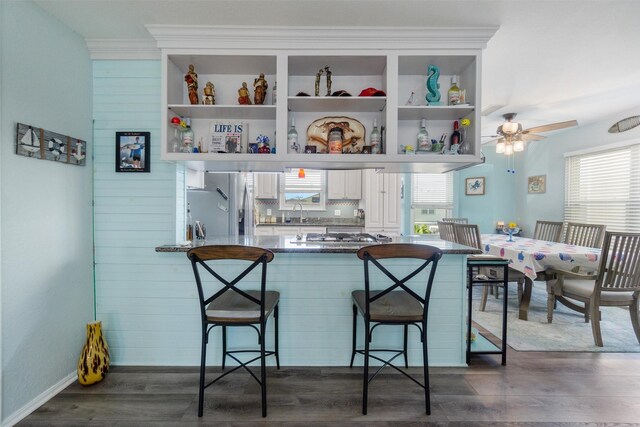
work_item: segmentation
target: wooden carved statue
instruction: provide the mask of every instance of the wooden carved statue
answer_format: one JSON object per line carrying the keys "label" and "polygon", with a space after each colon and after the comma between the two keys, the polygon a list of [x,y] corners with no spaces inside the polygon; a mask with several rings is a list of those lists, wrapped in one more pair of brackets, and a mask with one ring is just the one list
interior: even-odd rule
{"label": "wooden carved statue", "polygon": [[206,105],[215,105],[215,89],[213,83],[207,81],[204,91],[203,104]]}
{"label": "wooden carved statue", "polygon": [[254,79],[254,104],[258,105],[262,105],[264,102],[268,85],[263,73],[261,73],[258,78]]}
{"label": "wooden carved statue", "polygon": [[198,98],[198,78],[197,74],[194,70],[194,65],[190,63],[188,71],[184,78],[187,85],[189,100],[192,105],[196,105],[199,103]]}
{"label": "wooden carved statue", "polygon": [[246,82],[242,82],[242,86],[238,91],[238,96],[239,94],[238,100],[239,104],[244,105],[250,105],[251,101],[249,95],[249,91]]}

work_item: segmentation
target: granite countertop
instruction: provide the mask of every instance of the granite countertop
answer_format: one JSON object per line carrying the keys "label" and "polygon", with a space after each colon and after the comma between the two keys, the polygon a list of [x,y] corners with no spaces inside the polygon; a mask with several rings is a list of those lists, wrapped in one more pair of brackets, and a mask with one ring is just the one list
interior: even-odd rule
{"label": "granite countertop", "polygon": [[314,226],[337,227],[364,227],[364,219],[353,218],[305,218],[304,222],[300,223],[298,218],[292,218],[291,222],[287,223],[283,222],[281,218],[277,217],[275,223],[256,223],[256,227],[267,226]]}
{"label": "granite countertop", "polygon": [[[295,235],[288,236],[227,236],[211,237],[204,241],[198,240],[189,245],[167,245],[156,247],[155,252],[186,252],[193,247],[221,244],[253,246],[265,248],[277,253],[355,253],[362,247],[369,245],[371,243],[330,243],[297,241]],[[460,254],[464,255],[481,254],[480,250],[440,239],[435,236],[403,236],[393,238],[392,243],[409,243],[424,244],[437,247],[442,250],[444,254]]]}

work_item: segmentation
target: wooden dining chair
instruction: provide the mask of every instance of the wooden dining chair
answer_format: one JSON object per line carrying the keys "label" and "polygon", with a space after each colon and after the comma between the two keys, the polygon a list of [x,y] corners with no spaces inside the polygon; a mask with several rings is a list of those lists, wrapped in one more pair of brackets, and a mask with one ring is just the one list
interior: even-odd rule
{"label": "wooden dining chair", "polygon": [[[562,301],[569,307],[584,314],[587,322],[590,318],[595,345],[602,348],[603,342],[600,326],[601,315],[600,306],[608,306],[629,307],[631,322],[637,339],[640,344],[639,300],[640,292],[640,233],[617,233],[605,232],[604,242],[599,267],[596,276],[587,276],[563,271],[555,270],[556,279],[549,282],[548,290],[547,313],[548,323],[553,321],[553,309],[555,300]],[[568,300],[573,300],[585,303],[582,307]]]}
{"label": "wooden dining chair", "polygon": [[442,221],[445,222],[458,223],[463,224],[467,224],[468,222],[468,218],[442,218]]}
{"label": "wooden dining chair", "polygon": [[546,241],[553,242],[560,242],[562,233],[563,226],[563,222],[558,222],[537,220],[534,231],[533,239]]}
{"label": "wooden dining chair", "polygon": [[[273,260],[274,255],[271,251],[256,247],[233,245],[211,245],[194,248],[188,251],[187,255],[191,262],[197,287],[200,306],[202,329],[201,357],[198,408],[198,418],[203,416],[204,390],[232,372],[243,368],[257,381],[261,388],[262,406],[262,417],[267,416],[266,386],[266,356],[275,356],[277,368],[279,369],[278,344],[278,313],[279,291],[266,291],[267,264]],[[222,329],[222,367],[224,371],[226,357],[230,357],[240,365],[224,373],[205,385],[206,349],[210,331],[219,325]],[[257,332],[260,350],[227,350],[227,327],[249,326]],[[233,279],[227,280],[212,268],[215,262],[224,260],[245,261],[248,266]],[[260,273],[260,290],[241,290],[237,284],[255,269]],[[211,295],[205,297],[200,269],[205,270],[223,286]],[[274,320],[275,348],[272,352],[265,349],[265,331],[268,318],[273,312]],[[260,380],[248,367],[249,363],[260,360]],[[235,354],[260,353],[248,361],[242,362]]]}
{"label": "wooden dining chair", "polygon": [[569,222],[567,225],[565,236],[565,243],[573,245],[595,248],[601,248],[605,237],[606,225],[589,224]]}
{"label": "wooden dining chair", "polygon": [[[454,231],[456,238],[456,243],[483,250],[479,228],[477,224],[462,224],[456,223],[454,226]],[[485,286],[484,285],[479,310],[485,312],[488,295],[490,290],[490,288],[497,297],[498,295],[498,286]],[[491,255],[472,255],[467,257],[468,261],[479,260],[502,259]],[[475,268],[480,275],[491,276],[493,270],[498,271],[489,267]],[[469,270],[469,261],[467,267]]]}
{"label": "wooden dining chair", "polygon": [[441,239],[452,242],[456,242],[456,238],[454,228],[455,223],[449,222],[437,221],[439,235]]}
{"label": "wooden dining chair", "polygon": [[[435,247],[418,244],[387,244],[362,247],[356,254],[364,263],[364,290],[356,290],[352,292],[353,308],[353,332],[351,368],[356,354],[364,354],[363,393],[362,414],[367,415],[368,389],[369,384],[385,366],[390,366],[424,389],[426,414],[431,414],[428,363],[428,348],[427,325],[430,297],[438,262],[442,255],[442,251]],[[408,328],[411,324],[420,330],[423,352],[423,371],[424,379],[422,383],[392,363],[395,358],[404,355],[405,368],[408,368],[407,346]],[[402,350],[376,349],[370,348],[373,330],[380,325],[401,325],[404,330],[404,345]],[[419,260],[417,267],[400,280],[386,268],[383,260],[389,259]],[[394,284],[382,290],[372,290],[370,280],[370,266],[375,267]],[[356,330],[358,312],[363,316],[365,325],[364,349],[356,349]],[[426,285],[423,297],[408,286],[409,280],[426,275]],[[369,378],[369,358],[379,361],[383,365]],[[390,359],[386,361],[371,352],[392,352],[396,354]],[[430,266],[429,270],[424,270]]]}

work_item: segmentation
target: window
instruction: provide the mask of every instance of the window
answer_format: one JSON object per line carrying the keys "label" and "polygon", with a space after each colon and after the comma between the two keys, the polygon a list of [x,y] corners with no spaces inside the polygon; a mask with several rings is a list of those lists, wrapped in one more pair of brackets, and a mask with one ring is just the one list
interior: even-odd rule
{"label": "window", "polygon": [[640,143],[632,145],[566,157],[565,182],[565,198],[564,215],[566,221],[607,225],[607,230],[612,231],[640,232]]}
{"label": "window", "polygon": [[429,234],[437,230],[437,222],[443,218],[452,216],[453,206],[453,178],[451,173],[445,174],[412,174],[412,186],[411,203],[413,230],[415,234]]}
{"label": "window", "polygon": [[325,210],[326,193],[325,191],[326,185],[326,171],[312,170],[305,169],[305,178],[299,178],[299,169],[293,169],[289,172],[280,174],[279,179],[280,192],[279,190],[280,210],[291,210],[296,203],[301,203],[305,210]]}

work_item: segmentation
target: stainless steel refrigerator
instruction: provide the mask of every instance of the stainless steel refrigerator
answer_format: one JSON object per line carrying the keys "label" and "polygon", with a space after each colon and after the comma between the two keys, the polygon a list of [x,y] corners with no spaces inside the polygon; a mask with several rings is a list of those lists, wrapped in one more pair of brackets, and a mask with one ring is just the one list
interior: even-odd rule
{"label": "stainless steel refrigerator", "polygon": [[206,237],[215,236],[252,234],[253,226],[253,207],[251,189],[247,181],[247,173],[205,173],[205,189],[187,189],[187,203],[191,210],[191,217],[194,222],[199,221],[206,227]]}

